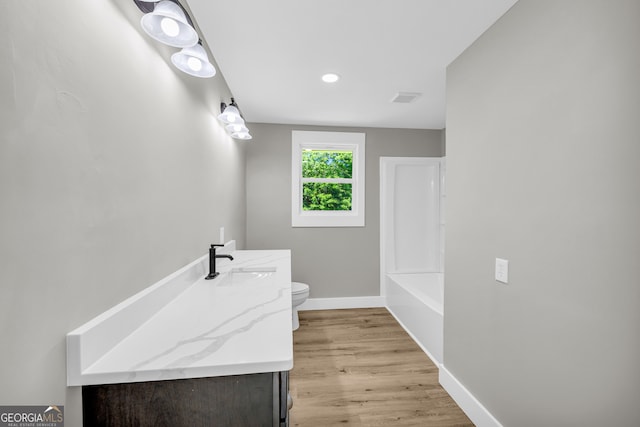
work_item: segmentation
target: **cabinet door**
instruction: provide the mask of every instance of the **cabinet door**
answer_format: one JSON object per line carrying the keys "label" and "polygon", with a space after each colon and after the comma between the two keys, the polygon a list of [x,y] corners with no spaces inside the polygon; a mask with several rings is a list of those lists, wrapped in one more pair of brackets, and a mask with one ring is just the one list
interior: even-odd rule
{"label": "cabinet door", "polygon": [[83,386],[83,425],[89,427],[127,427],[131,426],[148,427],[174,427],[187,426],[191,427],[232,426],[272,427],[274,423],[274,402],[279,401],[279,393],[274,393],[274,377],[272,373],[246,375],[133,383]]}

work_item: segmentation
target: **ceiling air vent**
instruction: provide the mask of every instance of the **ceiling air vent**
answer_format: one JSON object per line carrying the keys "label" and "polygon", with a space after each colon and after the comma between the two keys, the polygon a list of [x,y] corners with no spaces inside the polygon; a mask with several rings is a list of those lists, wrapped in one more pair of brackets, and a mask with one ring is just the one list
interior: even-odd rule
{"label": "ceiling air vent", "polygon": [[408,103],[412,102],[420,96],[421,96],[421,93],[409,92],[398,92],[391,101],[391,102],[396,103]]}

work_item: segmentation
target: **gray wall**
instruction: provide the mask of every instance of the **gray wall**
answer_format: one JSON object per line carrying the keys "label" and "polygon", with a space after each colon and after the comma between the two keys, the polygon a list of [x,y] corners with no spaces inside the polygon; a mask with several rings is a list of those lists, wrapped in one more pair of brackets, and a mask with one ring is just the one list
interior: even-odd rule
{"label": "gray wall", "polygon": [[[379,157],[384,156],[442,156],[444,152],[442,132],[438,130],[407,130],[395,129],[327,127],[257,124],[249,124],[253,138],[247,149],[247,247],[251,249],[288,248],[292,249],[292,280],[309,283],[311,298],[370,296],[379,295]],[[291,130],[311,130],[361,132],[366,133],[366,198],[365,227],[347,228],[291,228]]]}
{"label": "gray wall", "polygon": [[167,60],[170,49],[162,50],[139,30],[140,13],[131,0],[71,0],[51,2],[5,0],[0,3],[0,129],[0,335],[3,347],[0,357],[0,404],[66,404],[67,426],[80,426],[79,388],[66,388],[65,334],[114,305],[207,252],[208,244],[218,240],[220,226],[226,226],[226,235],[244,245],[245,223],[244,144],[229,139],[215,118],[222,95],[228,100],[229,91],[222,77],[204,81],[176,72]]}
{"label": "gray wall", "polygon": [[[640,2],[620,0],[520,0],[507,14],[449,67],[447,78],[447,214],[444,364],[505,426],[640,426],[640,262],[640,143]],[[493,280],[495,257],[509,259],[509,285],[503,285]]]}

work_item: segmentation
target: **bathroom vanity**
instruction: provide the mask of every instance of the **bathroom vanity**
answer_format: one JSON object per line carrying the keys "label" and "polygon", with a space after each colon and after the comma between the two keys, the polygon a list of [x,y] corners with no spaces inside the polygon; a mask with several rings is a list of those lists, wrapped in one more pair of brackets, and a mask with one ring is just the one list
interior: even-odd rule
{"label": "bathroom vanity", "polygon": [[290,251],[238,251],[225,247],[235,260],[219,260],[219,276],[212,280],[204,280],[208,272],[208,257],[204,256],[104,313],[67,335],[67,381],[69,386],[82,386],[84,426],[230,425],[288,426],[288,372],[293,366]]}

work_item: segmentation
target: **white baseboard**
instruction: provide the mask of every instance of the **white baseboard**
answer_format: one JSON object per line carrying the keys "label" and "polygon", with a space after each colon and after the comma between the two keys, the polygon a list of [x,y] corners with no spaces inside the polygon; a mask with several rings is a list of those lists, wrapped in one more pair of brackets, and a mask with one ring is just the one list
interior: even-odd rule
{"label": "white baseboard", "polygon": [[324,298],[310,298],[297,308],[299,311],[310,310],[341,309],[360,308],[371,308],[386,307],[386,302],[384,296],[363,296],[361,297]]}
{"label": "white baseboard", "polygon": [[439,374],[439,382],[476,426],[477,427],[502,427],[502,425],[471,393],[467,388],[463,385],[448,371],[444,365],[440,365]]}

